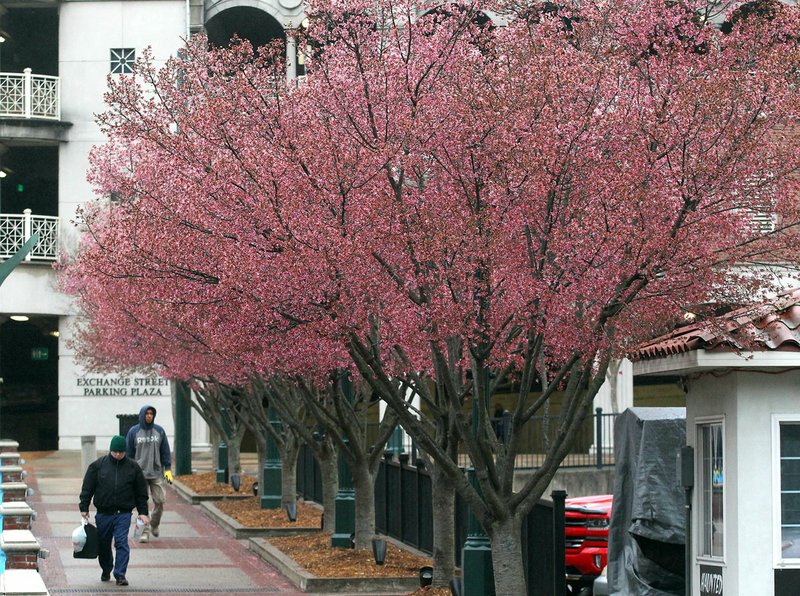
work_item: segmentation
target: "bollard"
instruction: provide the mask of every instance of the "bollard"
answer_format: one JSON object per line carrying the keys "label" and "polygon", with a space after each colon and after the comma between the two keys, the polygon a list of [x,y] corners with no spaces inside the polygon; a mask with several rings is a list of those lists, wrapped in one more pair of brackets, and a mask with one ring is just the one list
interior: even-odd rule
{"label": "bollard", "polygon": [[96,436],[93,435],[89,436],[81,436],[81,469],[84,474],[90,464],[97,459]]}

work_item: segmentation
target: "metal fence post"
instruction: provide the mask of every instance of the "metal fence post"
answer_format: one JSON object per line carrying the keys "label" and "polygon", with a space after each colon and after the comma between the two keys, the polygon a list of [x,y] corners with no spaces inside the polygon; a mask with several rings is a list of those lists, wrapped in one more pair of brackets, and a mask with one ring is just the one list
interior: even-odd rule
{"label": "metal fence post", "polygon": [[552,594],[555,596],[565,596],[566,592],[566,568],[565,555],[566,551],[565,518],[565,501],[567,494],[565,490],[555,490],[550,493],[553,505],[552,513],[553,515],[553,551],[554,555],[553,564],[553,581],[554,581]]}
{"label": "metal fence post", "polygon": [[603,430],[602,426],[603,416],[603,409],[599,407],[595,409],[596,423],[596,435],[595,439],[596,451],[596,467],[599,469],[603,467]]}
{"label": "metal fence post", "polygon": [[[462,568],[463,596],[486,596],[495,594],[491,542],[483,527],[473,511],[469,510],[468,535],[462,550]],[[480,384],[473,394],[472,415],[472,432],[477,438],[479,434],[480,407],[485,409],[488,399],[489,369],[483,366],[480,371]],[[480,495],[481,489],[474,465],[471,461],[467,474],[468,480]]]}
{"label": "metal fence post", "polygon": [[[339,449],[338,474],[339,485],[337,494],[335,498],[335,528],[331,538],[331,547],[338,548],[353,548],[351,536],[355,533],[355,492],[351,469],[344,454],[345,450],[350,448],[348,440],[344,439],[344,445]],[[353,399],[353,384],[349,374],[340,372],[337,382],[341,383],[341,390],[343,398],[351,404]]]}
{"label": "metal fence post", "polygon": [[186,383],[180,381],[175,383],[175,446],[174,453],[175,475],[186,475],[191,474],[192,455],[191,448],[191,391]]}
{"label": "metal fence post", "polygon": [[[23,239],[25,243],[31,238],[32,232],[32,213],[31,209],[27,208],[23,210]],[[25,255],[25,261],[28,262],[31,260],[31,251]]]}
{"label": "metal fence post", "polygon": [[228,446],[227,441],[231,433],[228,422],[226,408],[222,407],[220,410],[223,433],[221,437],[217,448],[218,452],[218,464],[216,472],[216,482],[227,484],[229,480]]}
{"label": "metal fence post", "polygon": [[25,68],[23,71],[23,106],[24,116],[27,120],[31,118],[32,104],[32,72],[31,68]]}
{"label": "metal fence post", "polygon": [[[282,463],[278,446],[274,438],[270,433],[266,431],[265,435],[266,447],[266,453],[262,471],[263,484],[261,488],[260,509],[280,509],[282,501]],[[268,408],[269,423],[278,435],[282,432],[282,425],[274,408]]]}
{"label": "metal fence post", "polygon": [[405,509],[406,493],[406,488],[408,468],[407,467],[409,456],[407,453],[401,453],[398,455],[399,471],[399,510],[401,514],[400,534],[399,539],[404,543],[407,535],[406,524],[412,523],[401,513],[407,510]]}

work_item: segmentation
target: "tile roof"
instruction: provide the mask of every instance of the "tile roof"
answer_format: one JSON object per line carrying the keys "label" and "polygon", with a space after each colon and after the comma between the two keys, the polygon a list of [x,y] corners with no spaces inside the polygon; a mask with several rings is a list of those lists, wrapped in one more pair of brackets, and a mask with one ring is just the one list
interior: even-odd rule
{"label": "tile roof", "polygon": [[710,321],[704,321],[680,327],[669,333],[641,345],[628,356],[635,361],[652,359],[701,349],[709,351],[737,351],[741,350],[754,351],[800,351],[800,288],[784,292],[766,302],[737,309]]}

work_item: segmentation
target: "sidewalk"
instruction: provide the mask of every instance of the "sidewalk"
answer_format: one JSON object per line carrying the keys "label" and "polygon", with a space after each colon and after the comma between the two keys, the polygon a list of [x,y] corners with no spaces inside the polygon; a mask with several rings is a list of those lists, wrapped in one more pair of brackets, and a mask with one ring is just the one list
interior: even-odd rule
{"label": "sidewalk", "polygon": [[49,558],[40,561],[40,572],[51,595],[69,595],[190,594],[195,596],[273,594],[297,596],[301,593],[280,574],[247,548],[247,542],[233,539],[202,513],[199,507],[190,505],[170,488],[161,527],[161,536],[146,544],[132,543],[130,563],[127,574],[131,586],[118,588],[114,583],[100,583],[100,567],[96,560],[79,560],[72,557],[71,532],[81,522],[77,506],[82,476],[80,451],[22,452],[28,476],[26,482],[35,492],[27,501],[37,514],[32,530],[42,547],[50,551]]}

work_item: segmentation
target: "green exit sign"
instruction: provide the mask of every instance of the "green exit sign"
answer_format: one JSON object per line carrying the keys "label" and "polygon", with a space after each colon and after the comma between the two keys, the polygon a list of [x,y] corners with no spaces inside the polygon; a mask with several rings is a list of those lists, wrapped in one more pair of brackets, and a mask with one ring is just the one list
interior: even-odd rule
{"label": "green exit sign", "polygon": [[49,351],[47,347],[35,347],[31,349],[31,356],[32,360],[37,361],[43,361],[48,359],[49,355]]}

